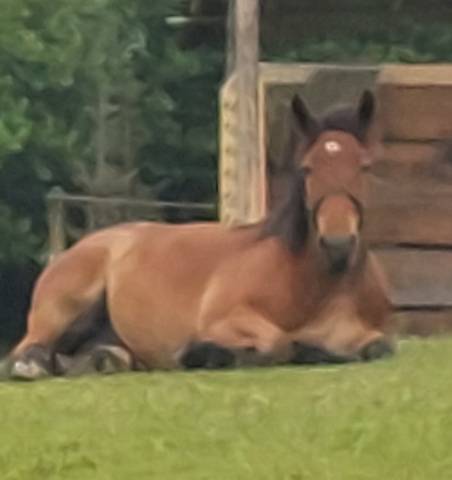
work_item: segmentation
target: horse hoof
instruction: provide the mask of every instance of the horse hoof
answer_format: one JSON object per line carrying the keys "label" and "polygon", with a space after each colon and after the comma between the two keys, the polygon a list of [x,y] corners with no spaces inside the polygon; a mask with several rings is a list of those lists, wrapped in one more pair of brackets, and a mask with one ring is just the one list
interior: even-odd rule
{"label": "horse hoof", "polygon": [[93,361],[95,370],[99,373],[108,374],[118,373],[132,370],[132,359],[130,354],[124,348],[113,346],[108,347],[102,347],[97,349],[93,354]]}
{"label": "horse hoof", "polygon": [[49,377],[51,373],[41,364],[37,361],[32,359],[30,360],[17,360],[12,362],[10,373],[10,377],[15,380],[22,380],[29,381],[36,380]]}
{"label": "horse hoof", "polygon": [[54,362],[54,366],[55,374],[58,375],[64,375],[68,372],[69,372],[71,367],[73,363],[73,359],[68,355],[61,354],[56,352]]}
{"label": "horse hoof", "polygon": [[180,360],[183,366],[188,369],[196,369],[200,368],[209,369],[220,369],[234,366],[236,358],[233,352],[228,349],[210,342],[203,342],[201,343],[193,344],[182,356]]}
{"label": "horse hoof", "polygon": [[291,361],[294,364],[311,365],[334,364],[340,364],[352,362],[356,360],[356,357],[334,354],[324,349],[324,348],[302,342],[294,342],[293,347],[293,355]]}
{"label": "horse hoof", "polygon": [[378,340],[374,341],[364,347],[360,352],[360,356],[363,361],[371,361],[379,359],[390,356],[394,353],[394,349],[392,345],[388,341],[383,339]]}

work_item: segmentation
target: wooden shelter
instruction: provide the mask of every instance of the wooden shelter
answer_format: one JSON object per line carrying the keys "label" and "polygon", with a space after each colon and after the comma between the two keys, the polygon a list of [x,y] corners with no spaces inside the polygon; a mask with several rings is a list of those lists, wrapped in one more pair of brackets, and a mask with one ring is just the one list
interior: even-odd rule
{"label": "wooden shelter", "polygon": [[[364,87],[376,90],[380,108],[380,118],[385,140],[372,186],[369,216],[365,233],[388,275],[391,299],[395,308],[395,320],[400,332],[422,334],[439,333],[452,329],[452,178],[452,157],[437,155],[445,140],[452,139],[452,65],[384,65],[369,67],[304,64],[268,64],[259,62],[258,43],[258,0],[231,0],[229,15],[229,59],[227,77],[220,94],[221,111],[220,132],[220,219],[230,225],[258,221],[277,200],[279,186],[278,181],[278,160],[284,140],[284,124],[290,98],[294,91],[301,91],[315,111],[319,112],[338,101],[355,101]],[[268,161],[270,157],[277,160],[270,170]]]}

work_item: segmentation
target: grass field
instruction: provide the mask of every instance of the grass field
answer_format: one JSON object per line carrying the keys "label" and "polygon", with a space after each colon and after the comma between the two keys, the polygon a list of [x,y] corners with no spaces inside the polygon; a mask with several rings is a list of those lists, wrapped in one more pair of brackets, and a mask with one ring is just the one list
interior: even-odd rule
{"label": "grass field", "polygon": [[0,383],[0,480],[61,480],[192,479],[201,480],[242,479],[283,480],[452,479],[452,339],[404,342],[397,357],[372,364],[318,368],[282,368],[220,372],[133,374],[108,377],[65,380],[59,379],[28,384]]}

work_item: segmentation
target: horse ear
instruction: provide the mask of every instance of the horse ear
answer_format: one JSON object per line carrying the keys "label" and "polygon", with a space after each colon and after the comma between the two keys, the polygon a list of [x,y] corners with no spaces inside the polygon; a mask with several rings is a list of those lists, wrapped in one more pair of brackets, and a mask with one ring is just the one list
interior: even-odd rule
{"label": "horse ear", "polygon": [[303,133],[309,140],[313,140],[318,134],[319,130],[319,125],[317,120],[310,112],[307,106],[301,97],[297,94],[295,94],[292,99],[291,105],[292,107],[292,111]]}
{"label": "horse ear", "polygon": [[358,112],[358,119],[361,131],[366,132],[373,121],[376,108],[376,103],[374,95],[370,90],[365,90],[362,95],[359,103]]}

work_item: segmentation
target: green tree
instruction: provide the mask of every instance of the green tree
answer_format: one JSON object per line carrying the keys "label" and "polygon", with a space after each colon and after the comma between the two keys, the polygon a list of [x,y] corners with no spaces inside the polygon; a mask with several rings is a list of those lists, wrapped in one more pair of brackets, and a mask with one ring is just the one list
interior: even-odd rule
{"label": "green tree", "polygon": [[65,189],[100,194],[124,193],[201,200],[215,196],[216,100],[216,85],[221,69],[218,57],[207,51],[181,51],[177,34],[166,25],[165,17],[184,11],[181,0],[134,0],[127,2],[119,0],[4,0],[0,23],[0,108],[2,112],[0,123],[0,260],[19,261],[38,254],[46,234],[44,197],[51,185],[62,185]]}

